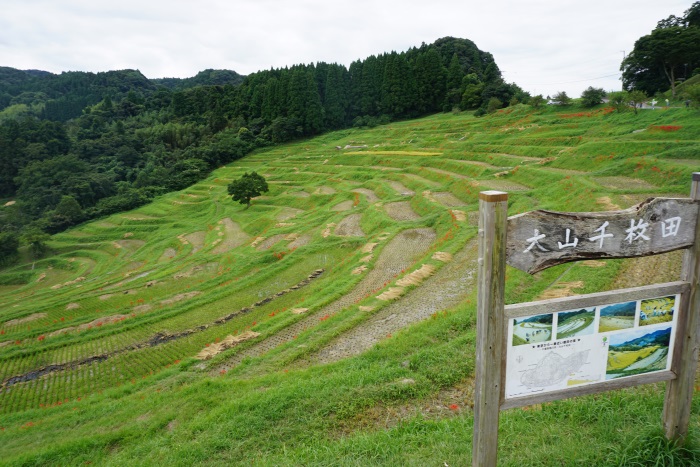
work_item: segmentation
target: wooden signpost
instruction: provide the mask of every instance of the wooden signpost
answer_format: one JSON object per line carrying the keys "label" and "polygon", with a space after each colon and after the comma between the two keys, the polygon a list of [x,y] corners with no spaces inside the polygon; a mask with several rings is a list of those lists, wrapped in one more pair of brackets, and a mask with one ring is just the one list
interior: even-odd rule
{"label": "wooden signpost", "polygon": [[[668,381],[663,414],[663,425],[667,438],[684,441],[688,429],[695,373],[700,345],[700,173],[693,173],[690,198],[653,198],[626,210],[610,212],[570,213],[535,211],[507,218],[507,193],[492,191],[480,192],[476,372],[473,448],[472,462],[474,466],[496,466],[497,457],[498,423],[500,410],[661,381]],[[685,248],[680,280],[676,282],[505,306],[504,297],[506,264],[531,274],[565,262],[589,259],[623,258],[654,255]]]}

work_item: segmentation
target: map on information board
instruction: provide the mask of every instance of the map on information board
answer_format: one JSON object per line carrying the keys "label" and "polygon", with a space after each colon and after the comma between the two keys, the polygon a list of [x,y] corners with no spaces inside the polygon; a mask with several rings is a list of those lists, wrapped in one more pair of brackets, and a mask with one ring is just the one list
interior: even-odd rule
{"label": "map on information board", "polygon": [[554,391],[647,373],[670,369],[679,295],[672,295],[555,312],[510,319],[508,323],[508,339],[505,394],[507,399]]}

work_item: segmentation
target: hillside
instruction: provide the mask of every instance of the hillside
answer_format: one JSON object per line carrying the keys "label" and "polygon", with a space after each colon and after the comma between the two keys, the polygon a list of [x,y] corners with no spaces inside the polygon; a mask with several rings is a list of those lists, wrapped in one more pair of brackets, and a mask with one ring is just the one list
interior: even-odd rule
{"label": "hillside", "polygon": [[[163,195],[143,207],[86,223],[50,237],[50,256],[33,262],[25,250],[22,263],[0,271],[0,464],[191,464],[196,463],[274,465],[464,465],[470,459],[475,327],[476,222],[479,190],[509,191],[509,214],[536,209],[598,211],[625,208],[652,196],[687,196],[692,172],[700,168],[700,120],[697,113],[678,108],[619,113],[603,108],[588,110],[517,105],[478,119],[469,113],[447,113],[369,128],[343,130],[258,151],[214,171],[208,178],[181,191]],[[506,465],[610,465],[636,458],[643,465],[659,453],[644,447],[657,436],[664,386],[644,387],[502,413],[500,460]],[[508,268],[508,303],[677,279],[680,255],[676,252],[650,259],[584,262],[558,266],[532,276]],[[264,175],[271,189],[249,208],[233,203],[225,190],[230,181],[252,170]],[[696,400],[690,424],[695,437],[700,424]],[[673,453],[683,459],[700,459],[700,450]]]}

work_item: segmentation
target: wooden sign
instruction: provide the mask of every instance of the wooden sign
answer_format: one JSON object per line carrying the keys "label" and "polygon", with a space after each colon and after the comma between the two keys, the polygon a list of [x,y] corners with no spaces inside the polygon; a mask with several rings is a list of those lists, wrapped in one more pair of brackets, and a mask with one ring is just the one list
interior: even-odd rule
{"label": "wooden sign", "polygon": [[695,227],[698,215],[698,203],[690,199],[652,198],[626,210],[610,212],[585,212],[573,213],[538,210],[510,217],[508,221],[507,264],[529,273],[535,273],[552,266],[576,260],[610,258],[621,258],[653,255],[688,247],[693,244]]}
{"label": "wooden sign", "polygon": [[[667,381],[662,421],[666,437],[682,444],[687,436],[700,341],[700,171],[692,175],[690,197],[686,199],[653,198],[627,210],[595,213],[573,213],[536,211],[507,218],[507,192],[483,191],[479,196],[479,249],[477,295],[477,325],[472,466],[495,467],[497,462],[499,412],[505,409],[654,382]],[[505,263],[532,274],[558,264],[585,259],[620,258],[652,255],[686,248],[679,281],[671,283],[535,302],[505,305]]]}

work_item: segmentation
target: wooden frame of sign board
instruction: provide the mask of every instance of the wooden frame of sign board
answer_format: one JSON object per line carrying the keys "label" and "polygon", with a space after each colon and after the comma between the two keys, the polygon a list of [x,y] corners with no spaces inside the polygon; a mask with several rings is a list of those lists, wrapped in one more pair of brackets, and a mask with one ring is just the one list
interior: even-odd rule
{"label": "wooden frame of sign board", "polygon": [[[555,213],[539,211],[507,218],[507,193],[492,191],[480,192],[476,372],[472,462],[474,466],[496,466],[499,410],[662,381],[668,381],[662,419],[666,438],[684,441],[688,429],[695,373],[700,347],[700,258],[700,173],[693,173],[689,199],[650,199],[628,210],[603,213]],[[506,398],[506,379],[508,322],[516,318],[643,299],[670,295],[677,297],[673,328],[674,334],[669,369],[538,394]],[[621,290],[504,306],[505,263],[532,273],[557,264],[584,259],[636,257],[663,253],[685,248],[680,281]]]}

